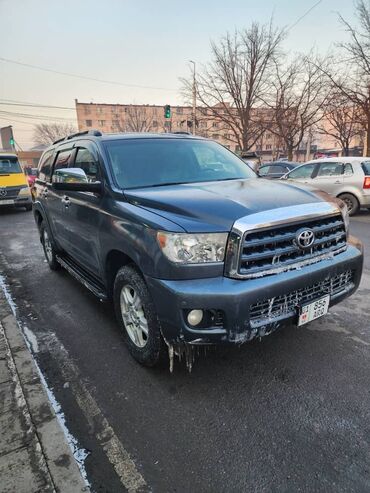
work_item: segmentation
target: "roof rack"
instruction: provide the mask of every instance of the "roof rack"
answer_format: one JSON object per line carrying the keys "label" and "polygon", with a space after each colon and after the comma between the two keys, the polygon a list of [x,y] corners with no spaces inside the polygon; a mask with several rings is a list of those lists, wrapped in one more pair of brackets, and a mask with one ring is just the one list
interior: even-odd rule
{"label": "roof rack", "polygon": [[98,130],[85,130],[87,131],[83,131],[68,135],[68,136],[58,139],[52,143],[55,144],[56,144],[66,140],[69,140],[76,137],[85,135],[89,135],[98,136],[96,137],[102,136],[102,132],[101,132]]}

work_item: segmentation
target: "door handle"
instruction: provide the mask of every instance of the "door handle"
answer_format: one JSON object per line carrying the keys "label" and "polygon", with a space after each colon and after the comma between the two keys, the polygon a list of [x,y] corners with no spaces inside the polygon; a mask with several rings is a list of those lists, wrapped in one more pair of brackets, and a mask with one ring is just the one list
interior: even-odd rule
{"label": "door handle", "polygon": [[334,182],[336,183],[334,184],[339,184],[342,182],[338,180]]}
{"label": "door handle", "polygon": [[69,207],[70,203],[70,198],[67,196],[63,196],[63,199],[62,197],[61,202],[66,206],[64,207]]}

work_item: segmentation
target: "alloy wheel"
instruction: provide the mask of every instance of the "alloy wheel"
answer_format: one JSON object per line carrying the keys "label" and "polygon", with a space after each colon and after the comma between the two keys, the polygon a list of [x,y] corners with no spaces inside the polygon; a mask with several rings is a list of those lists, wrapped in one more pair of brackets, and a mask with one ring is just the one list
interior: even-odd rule
{"label": "alloy wheel", "polygon": [[127,284],[122,287],[120,295],[120,308],[122,317],[127,333],[132,341],[137,347],[142,348],[148,343],[148,323],[144,313],[142,301],[136,290],[131,285]]}

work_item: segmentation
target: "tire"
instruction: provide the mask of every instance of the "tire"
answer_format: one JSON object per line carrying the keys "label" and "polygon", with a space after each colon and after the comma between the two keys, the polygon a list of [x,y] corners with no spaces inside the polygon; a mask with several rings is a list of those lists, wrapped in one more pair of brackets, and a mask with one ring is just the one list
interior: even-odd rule
{"label": "tire", "polygon": [[360,207],[360,206],[359,202],[355,196],[350,193],[344,193],[340,195],[339,194],[339,198],[345,202],[348,208],[349,214],[351,216],[355,215],[358,211]]}
{"label": "tire", "polygon": [[113,300],[116,317],[124,335],[125,342],[133,358],[141,364],[150,367],[155,366],[164,362],[166,357],[166,345],[161,334],[159,322],[152,298],[142,277],[134,267],[128,265],[121,268],[118,272],[115,279],[113,291]]}
{"label": "tire", "polygon": [[59,270],[61,266],[56,259],[56,255],[55,250],[50,239],[50,233],[47,227],[43,221],[40,226],[40,233],[41,241],[45,257],[50,269],[54,271]]}

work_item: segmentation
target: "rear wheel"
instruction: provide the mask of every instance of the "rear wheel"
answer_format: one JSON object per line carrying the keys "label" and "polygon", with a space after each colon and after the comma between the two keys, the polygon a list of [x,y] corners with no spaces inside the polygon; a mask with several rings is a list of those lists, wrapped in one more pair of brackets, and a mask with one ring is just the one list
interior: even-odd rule
{"label": "rear wheel", "polygon": [[41,241],[43,248],[45,257],[49,266],[51,270],[56,270],[60,269],[60,265],[56,259],[56,253],[53,246],[50,238],[50,234],[44,222],[42,222],[40,228]]}
{"label": "rear wheel", "polygon": [[350,193],[345,193],[340,195],[339,194],[339,198],[344,201],[347,206],[350,217],[351,216],[355,215],[358,211],[360,206],[358,201],[356,197]]}
{"label": "rear wheel", "polygon": [[152,367],[165,360],[166,351],[165,344],[161,334],[158,318],[155,309],[154,305],[147,287],[141,275],[131,266],[124,266],[118,272],[115,279],[113,296],[115,312],[118,321],[123,331],[125,341],[132,356],[140,363],[146,366]]}

